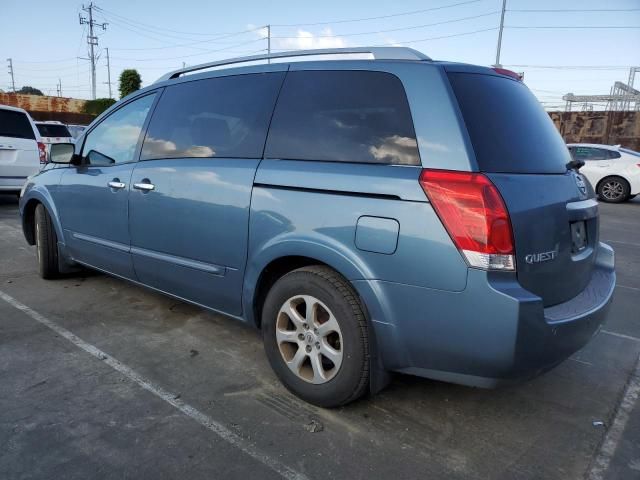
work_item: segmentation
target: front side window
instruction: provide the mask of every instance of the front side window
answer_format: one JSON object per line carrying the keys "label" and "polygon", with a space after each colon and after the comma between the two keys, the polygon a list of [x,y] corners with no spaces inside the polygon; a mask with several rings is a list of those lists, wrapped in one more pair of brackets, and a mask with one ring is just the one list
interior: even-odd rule
{"label": "front side window", "polygon": [[187,82],[167,87],[156,107],[145,138],[141,156],[141,160],[175,158],[212,157],[243,158],[261,158],[269,122],[277,94],[282,82],[283,73],[273,73],[251,74],[212,78]]}
{"label": "front side window", "polygon": [[288,73],[274,113],[264,157],[284,159],[412,165],[420,164],[415,132],[407,99],[401,81],[394,75],[382,72],[362,71],[297,71]]}
{"label": "front side window", "polygon": [[115,111],[103,121],[87,135],[82,154],[85,164],[91,165],[106,166],[134,161],[134,155],[144,123],[153,102],[155,94],[150,94],[136,100]]}

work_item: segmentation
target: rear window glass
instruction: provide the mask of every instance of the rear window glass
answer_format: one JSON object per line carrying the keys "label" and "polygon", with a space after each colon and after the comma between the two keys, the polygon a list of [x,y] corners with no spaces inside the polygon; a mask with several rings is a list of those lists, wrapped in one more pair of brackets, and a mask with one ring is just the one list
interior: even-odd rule
{"label": "rear window glass", "polygon": [[0,109],[0,137],[6,137],[30,139],[36,139],[31,125],[25,113],[15,111]]}
{"label": "rear window glass", "polygon": [[166,88],[153,114],[144,143],[141,156],[142,160],[170,158],[210,157],[261,158],[269,122],[278,91],[282,83],[283,73],[267,73],[223,77],[187,82]]}
{"label": "rear window glass", "polygon": [[553,123],[535,97],[523,83],[491,75],[463,73],[449,73],[449,78],[463,115],[480,170],[485,172],[526,173],[562,173],[566,171],[566,165],[571,159],[568,149]]}
{"label": "rear window glass", "polygon": [[35,124],[41,136],[46,137],[72,137],[69,131],[65,125],[55,124]]}
{"label": "rear window glass", "polygon": [[415,165],[420,164],[415,133],[407,99],[401,81],[393,75],[382,72],[358,71],[299,71],[288,73],[273,117],[264,157],[285,159]]}

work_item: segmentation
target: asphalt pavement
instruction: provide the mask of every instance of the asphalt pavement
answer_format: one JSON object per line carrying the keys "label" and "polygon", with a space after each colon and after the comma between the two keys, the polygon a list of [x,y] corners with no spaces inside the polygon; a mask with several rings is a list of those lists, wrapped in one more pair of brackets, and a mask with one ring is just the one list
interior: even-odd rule
{"label": "asphalt pavement", "polygon": [[383,392],[338,410],[324,410],[305,404],[288,393],[275,378],[263,353],[260,333],[237,322],[102,274],[87,272],[51,282],[38,278],[34,248],[27,245],[22,235],[15,196],[0,195],[0,479],[191,478],[268,478],[519,479],[640,479],[640,377],[638,367],[640,348],[640,198],[622,205],[601,205],[601,239],[616,249],[618,284],[610,314],[604,329],[589,345],[549,373],[521,385],[494,390],[473,389],[398,374]]}

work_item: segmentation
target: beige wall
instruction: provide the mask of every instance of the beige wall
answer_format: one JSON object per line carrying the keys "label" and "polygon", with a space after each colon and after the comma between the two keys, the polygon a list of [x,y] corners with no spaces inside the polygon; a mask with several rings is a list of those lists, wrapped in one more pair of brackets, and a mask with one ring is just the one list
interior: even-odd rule
{"label": "beige wall", "polygon": [[640,112],[595,112],[548,112],[551,118],[567,143],[599,143],[613,145],[618,144],[640,152]]}

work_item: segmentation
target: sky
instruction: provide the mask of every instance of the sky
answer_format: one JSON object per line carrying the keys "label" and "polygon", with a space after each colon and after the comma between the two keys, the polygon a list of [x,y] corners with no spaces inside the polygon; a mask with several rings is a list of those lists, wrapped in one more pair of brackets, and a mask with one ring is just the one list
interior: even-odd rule
{"label": "sky", "polygon": [[[272,51],[287,49],[393,45],[413,47],[435,59],[489,65],[494,64],[502,0],[406,0],[399,2],[324,0],[320,2],[244,0],[223,3],[209,0],[95,0],[94,21],[107,24],[104,30],[98,27],[97,97],[108,97],[106,51],[108,47],[111,66],[112,96],[118,99],[117,78],[124,68],[136,68],[141,74],[144,86],[150,84],[167,71],[207,61],[266,52],[267,45],[265,25],[271,24]],[[640,0],[507,0],[500,61],[503,66],[525,74],[525,82],[547,108],[563,107],[562,94],[607,94],[616,80],[627,82],[630,66],[640,66]],[[28,85],[38,88],[46,94],[56,95],[56,85],[61,81],[63,97],[91,98],[90,64],[87,51],[86,26],[78,23],[83,4],[73,0],[0,0],[3,21],[0,31],[0,89],[10,90],[12,82],[5,59],[12,58],[16,88]]]}

